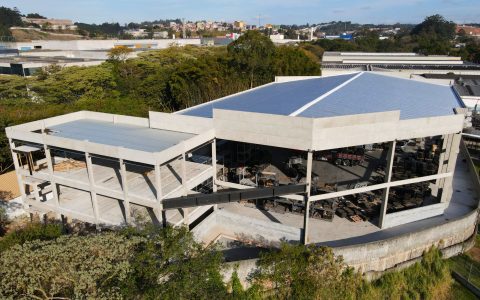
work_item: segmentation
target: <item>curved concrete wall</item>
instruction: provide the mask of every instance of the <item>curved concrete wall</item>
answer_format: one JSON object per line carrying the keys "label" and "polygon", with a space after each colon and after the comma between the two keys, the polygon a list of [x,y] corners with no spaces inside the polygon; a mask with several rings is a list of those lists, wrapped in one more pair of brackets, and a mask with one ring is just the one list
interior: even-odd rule
{"label": "curved concrete wall", "polygon": [[[475,210],[467,215],[439,226],[424,229],[419,231],[398,236],[384,240],[349,246],[334,248],[335,255],[342,255],[346,263],[350,266],[364,273],[369,272],[375,272],[387,270],[407,261],[415,259],[422,256],[423,252],[434,246],[443,249],[462,243],[474,234],[478,216],[478,212]],[[451,256],[457,253],[450,253]]]}

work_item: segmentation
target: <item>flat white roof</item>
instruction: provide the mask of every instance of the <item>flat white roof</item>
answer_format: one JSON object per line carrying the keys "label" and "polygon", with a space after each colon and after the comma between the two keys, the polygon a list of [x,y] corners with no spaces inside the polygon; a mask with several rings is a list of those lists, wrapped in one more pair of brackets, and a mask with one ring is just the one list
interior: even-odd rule
{"label": "flat white roof", "polygon": [[160,152],[194,136],[194,134],[144,127],[136,125],[117,123],[88,119],[81,119],[48,127],[51,131],[50,135],[82,141],[87,140],[91,142],[108,145],[149,152]]}

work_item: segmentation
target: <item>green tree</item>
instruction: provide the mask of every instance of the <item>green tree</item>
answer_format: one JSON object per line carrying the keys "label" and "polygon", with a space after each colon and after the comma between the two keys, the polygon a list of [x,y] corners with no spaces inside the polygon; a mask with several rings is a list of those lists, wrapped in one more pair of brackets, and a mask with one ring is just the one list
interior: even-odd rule
{"label": "green tree", "polygon": [[0,37],[11,37],[11,33],[9,29],[10,27],[17,26],[22,26],[23,24],[19,10],[16,8],[12,9],[2,6],[0,6]]}
{"label": "green tree", "polygon": [[15,246],[3,253],[0,258],[0,297],[5,298],[24,298],[47,299],[60,298],[93,299],[107,299],[120,298],[121,295],[117,286],[127,278],[132,270],[129,260],[134,254],[133,249],[141,239],[133,237],[128,239],[113,233],[85,236],[64,236],[52,241],[35,241]]}
{"label": "green tree", "polygon": [[455,23],[448,21],[443,17],[437,14],[425,18],[423,22],[419,24],[412,29],[411,33],[419,45],[413,49],[416,51],[425,54],[449,54],[451,46],[451,42],[455,36]]}
{"label": "green tree", "polygon": [[331,248],[323,247],[318,247],[314,245],[305,246],[301,245],[292,245],[287,243],[283,243],[279,251],[273,251],[265,253],[261,256],[257,264],[257,271],[252,275],[254,288],[260,294],[269,298],[292,299],[353,299],[361,287],[365,284],[360,275],[356,273],[345,265],[341,257],[335,257]]}
{"label": "green tree", "polygon": [[221,254],[210,247],[205,248],[202,244],[195,242],[192,235],[187,228],[176,229],[172,228],[161,229],[149,226],[142,230],[130,228],[123,234],[129,238],[136,237],[144,238],[136,247],[136,253],[131,262],[133,270],[127,283],[121,287],[126,298],[132,298],[137,295],[149,299],[205,299],[209,298],[216,299],[224,298],[226,294],[226,289],[220,273],[222,259]]}
{"label": "green tree", "polygon": [[437,14],[430,16],[426,17],[424,21],[413,28],[411,32],[412,35],[420,35],[424,34],[429,35],[434,35],[436,38],[444,40],[452,40],[455,36],[455,23],[446,20],[443,16]]}
{"label": "green tree", "polygon": [[231,290],[231,295],[233,299],[246,299],[246,293],[242,285],[236,269],[232,272],[231,279],[230,278],[229,286]]}
{"label": "green tree", "polygon": [[46,241],[55,239],[59,237],[63,234],[63,230],[60,224],[52,224],[30,223],[24,227],[8,233],[0,241],[0,253],[1,253],[17,245],[21,245],[29,241],[41,240]]}
{"label": "green tree", "polygon": [[31,90],[38,95],[38,100],[42,100],[49,103],[54,103],[58,104],[69,103],[73,104],[77,101],[84,101],[93,99],[97,100],[109,98],[114,98],[119,95],[116,92],[116,84],[111,70],[108,64],[91,67],[73,67],[65,68],[48,76],[42,76],[31,84]]}
{"label": "green tree", "polygon": [[[8,220],[6,210],[3,206],[0,206],[0,237],[1,237],[5,234],[7,225],[8,225]],[[1,193],[0,191],[0,200],[1,198]]]}
{"label": "green tree", "polygon": [[307,55],[305,51],[297,47],[291,46],[278,46],[275,52],[274,63],[274,74],[280,76],[287,76],[310,75],[320,75],[320,65],[313,59]]}
{"label": "green tree", "polygon": [[44,19],[45,19],[47,18],[37,13],[30,13],[25,16],[28,18]]}
{"label": "green tree", "polygon": [[228,45],[227,47],[229,55],[237,66],[239,70],[245,70],[250,79],[250,85],[251,89],[255,85],[265,83],[265,81],[271,80],[272,74],[272,62],[275,52],[275,46],[271,40],[257,31],[248,31],[239,38]]}
{"label": "green tree", "polygon": [[130,54],[134,51],[133,50],[125,46],[117,46],[109,50],[109,51],[107,55],[110,60],[116,62],[125,62]]}

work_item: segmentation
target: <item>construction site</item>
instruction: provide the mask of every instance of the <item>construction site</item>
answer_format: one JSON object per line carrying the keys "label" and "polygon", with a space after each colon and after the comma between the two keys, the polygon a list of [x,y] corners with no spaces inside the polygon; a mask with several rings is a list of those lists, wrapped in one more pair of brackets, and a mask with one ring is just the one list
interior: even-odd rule
{"label": "construction site", "polygon": [[478,199],[476,183],[471,179],[472,168],[467,153],[463,152],[462,129],[469,124],[469,112],[452,86],[428,83],[373,73],[361,72],[327,77],[279,77],[272,83],[173,113],[150,112],[148,119],[83,111],[6,128],[25,207],[32,213],[52,213],[59,217],[110,227],[147,221],[163,226],[188,226],[196,238],[207,244],[219,242],[230,247],[272,247],[283,241],[330,245],[350,264],[366,272],[382,271],[420,256],[424,249],[442,243],[441,248],[456,249],[474,234]]}

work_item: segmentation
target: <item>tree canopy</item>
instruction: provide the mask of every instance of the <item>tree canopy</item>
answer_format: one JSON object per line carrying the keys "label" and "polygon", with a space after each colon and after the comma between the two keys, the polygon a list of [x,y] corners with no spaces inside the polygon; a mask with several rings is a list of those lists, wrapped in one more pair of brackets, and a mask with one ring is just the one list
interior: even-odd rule
{"label": "tree canopy", "polygon": [[257,31],[247,31],[247,32],[231,43],[227,47],[229,55],[231,56],[233,63],[237,65],[240,70],[245,70],[250,78],[250,87],[254,86],[256,81],[258,82],[260,78],[272,72],[272,63],[275,53],[275,47],[272,41],[266,36]]}
{"label": "tree canopy", "polygon": [[[330,248],[311,245],[307,246],[283,243],[279,249],[271,249],[262,253],[253,271],[249,276],[250,287],[244,288],[235,269],[230,279],[221,275],[227,267],[217,246],[206,246],[195,241],[191,232],[186,228],[158,228],[148,224],[141,228],[128,227],[117,231],[97,233],[80,232],[75,234],[62,235],[54,229],[60,225],[51,224],[46,230],[46,225],[34,224],[19,234],[13,231],[3,238],[9,240],[9,247],[0,250],[0,299],[26,298],[33,299],[254,299],[381,299],[388,295],[388,299],[447,299],[450,292],[451,280],[448,267],[439,250],[433,248],[425,252],[422,260],[401,271],[390,272],[371,282],[365,281],[360,274],[345,265],[341,257],[337,257]],[[11,239],[11,235],[22,236],[22,239]]]}
{"label": "tree canopy", "polygon": [[30,13],[25,16],[28,18],[44,19],[48,19],[47,18],[37,13]]}
{"label": "tree canopy", "polygon": [[411,32],[414,35],[430,35],[435,37],[439,39],[448,40],[452,40],[455,36],[455,23],[451,21],[447,21],[443,16],[438,14],[426,17],[424,21],[413,28]]}
{"label": "tree canopy", "polygon": [[23,23],[21,19],[21,15],[18,9],[16,8],[12,9],[2,6],[0,6],[0,37],[10,37],[11,35],[9,28],[13,26],[19,26],[23,25]]}

